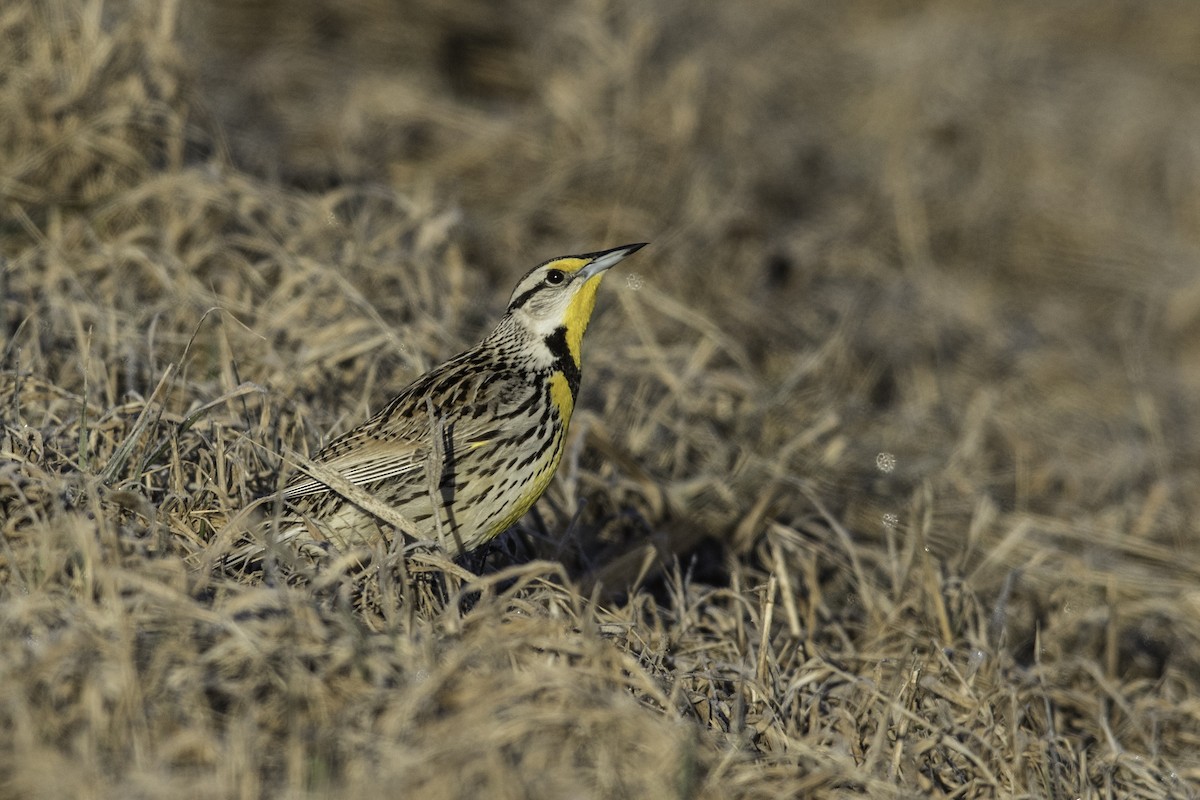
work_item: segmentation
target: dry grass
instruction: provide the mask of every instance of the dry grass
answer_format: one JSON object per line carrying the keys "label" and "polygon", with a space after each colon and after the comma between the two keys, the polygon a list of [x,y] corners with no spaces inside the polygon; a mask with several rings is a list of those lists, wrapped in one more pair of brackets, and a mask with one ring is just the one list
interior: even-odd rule
{"label": "dry grass", "polygon": [[[534,2],[209,4],[54,0],[0,5],[0,520],[0,796],[9,797],[602,797],[1190,797],[1200,795],[1200,219],[1200,11],[1187,4],[980,2],[712,4],[579,0],[548,9]],[[290,459],[356,422],[414,375],[472,341],[493,321],[515,276],[537,259],[647,238],[655,243],[608,282],[589,338],[584,393],[568,459],[539,510],[485,558],[458,565],[381,551],[308,580],[290,580],[287,563],[247,577],[214,570],[226,520],[284,479]]]}

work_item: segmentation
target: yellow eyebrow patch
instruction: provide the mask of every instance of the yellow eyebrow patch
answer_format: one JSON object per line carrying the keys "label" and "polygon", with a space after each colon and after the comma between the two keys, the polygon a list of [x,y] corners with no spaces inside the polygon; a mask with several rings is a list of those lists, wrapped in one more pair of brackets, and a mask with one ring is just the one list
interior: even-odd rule
{"label": "yellow eyebrow patch", "polygon": [[574,257],[568,257],[555,260],[545,265],[545,269],[558,269],[570,273],[576,272],[591,262],[591,259],[578,258]]}

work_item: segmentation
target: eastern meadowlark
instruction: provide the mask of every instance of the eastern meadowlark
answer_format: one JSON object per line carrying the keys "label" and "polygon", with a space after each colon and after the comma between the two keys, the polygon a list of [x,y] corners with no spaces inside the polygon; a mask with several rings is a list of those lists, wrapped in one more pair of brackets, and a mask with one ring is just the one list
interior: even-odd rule
{"label": "eastern meadowlark", "polygon": [[437,541],[451,557],[470,551],[500,535],[522,517],[547,488],[561,457],[581,378],[581,342],[593,311],[597,292],[605,271],[645,245],[639,242],[599,252],[552,259],[533,268],[517,283],[501,321],[483,341],[418,378],[363,424],[329,442],[312,460],[318,467],[295,476],[281,492],[286,508],[278,539],[315,543],[323,549],[343,550],[380,541],[395,524],[416,538]]}

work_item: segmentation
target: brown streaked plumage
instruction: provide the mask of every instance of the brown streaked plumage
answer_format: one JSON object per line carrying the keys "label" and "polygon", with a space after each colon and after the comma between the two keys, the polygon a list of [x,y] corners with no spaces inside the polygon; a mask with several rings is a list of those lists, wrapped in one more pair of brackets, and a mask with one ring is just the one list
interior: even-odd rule
{"label": "brown streaked plumage", "polygon": [[390,526],[351,497],[358,490],[412,524],[409,532],[438,543],[452,556],[478,548],[512,526],[544,492],[559,462],[580,383],[581,365],[580,348],[604,271],[644,246],[641,242],[595,253],[552,259],[530,270],[515,287],[506,312],[493,331],[479,344],[418,378],[365,423],[331,441],[313,459],[320,469],[293,477],[282,492],[288,514],[280,528],[280,540],[313,541],[328,549],[341,550],[378,541]]}

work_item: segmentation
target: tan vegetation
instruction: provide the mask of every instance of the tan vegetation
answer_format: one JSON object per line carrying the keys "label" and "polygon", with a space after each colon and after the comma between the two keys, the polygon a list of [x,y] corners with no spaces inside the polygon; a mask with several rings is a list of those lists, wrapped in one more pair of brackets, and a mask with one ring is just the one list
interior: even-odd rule
{"label": "tan vegetation", "polygon": [[[709,4],[615,0],[204,4],[49,0],[0,4],[0,790],[1,797],[840,797],[1190,797],[1200,794],[1200,207],[1200,8],[1181,3],[975,2]],[[274,491],[294,460],[362,419],[418,373],[469,344],[492,324],[516,275],[543,258],[648,239],[653,245],[609,277],[585,345],[584,387],[570,449],[550,494],[483,560],[370,552],[305,576],[281,554],[260,572],[233,574],[220,561],[247,504]]]}

